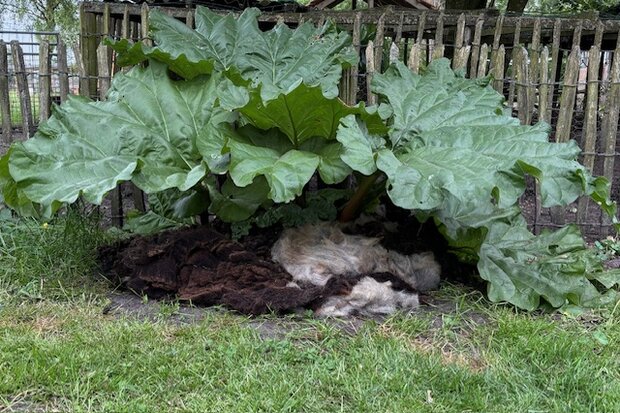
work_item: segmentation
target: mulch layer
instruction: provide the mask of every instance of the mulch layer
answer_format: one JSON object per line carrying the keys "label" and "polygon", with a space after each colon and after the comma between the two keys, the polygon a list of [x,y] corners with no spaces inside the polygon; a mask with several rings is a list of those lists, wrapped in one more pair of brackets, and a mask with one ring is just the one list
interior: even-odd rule
{"label": "mulch layer", "polygon": [[[203,226],[163,232],[145,237],[137,237],[100,249],[99,256],[102,270],[123,287],[140,295],[145,295],[152,299],[171,298],[201,306],[222,306],[244,314],[255,315],[270,313],[290,313],[307,309],[316,310],[330,295],[347,295],[362,277],[371,276],[380,282],[391,281],[395,290],[410,290],[409,286],[390,273],[363,274],[353,277],[332,277],[325,286],[301,285],[301,288],[288,285],[293,279],[282,267],[271,260],[271,248],[279,236],[279,230],[269,229],[255,232],[238,242],[233,241],[213,229]],[[448,253],[444,238],[433,227],[422,226],[413,219],[400,216],[398,231],[387,232],[381,223],[373,222],[357,228],[352,232],[380,238],[384,247],[404,254],[432,250],[443,269],[442,279],[447,274],[452,281],[466,281],[471,285],[471,274],[476,270],[459,263]]]}

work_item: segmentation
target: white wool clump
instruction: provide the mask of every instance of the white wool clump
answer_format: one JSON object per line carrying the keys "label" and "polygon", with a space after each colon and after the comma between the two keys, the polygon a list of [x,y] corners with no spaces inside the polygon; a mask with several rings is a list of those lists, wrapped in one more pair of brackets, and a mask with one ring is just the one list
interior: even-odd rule
{"label": "white wool clump", "polygon": [[365,277],[356,284],[348,295],[344,296],[334,296],[329,298],[315,313],[320,316],[327,316],[342,317],[354,314],[365,315],[385,315],[393,313],[398,310],[413,310],[419,306],[418,294],[401,291],[396,291],[391,288],[391,282],[380,282],[370,277]]}
{"label": "white wool clump", "polygon": [[[432,253],[405,255],[385,249],[376,238],[344,234],[337,225],[326,223],[285,230],[272,248],[272,258],[291,274],[296,284],[307,285],[324,286],[331,277],[351,277],[367,274],[388,272],[399,278],[415,290],[422,291],[436,288],[440,280],[440,266],[435,260]],[[380,282],[370,277],[365,277],[356,284],[349,295],[330,297],[316,313],[326,316],[345,316],[353,313],[368,314],[388,314],[400,309],[410,310],[419,306],[417,294],[393,290],[391,282]]]}

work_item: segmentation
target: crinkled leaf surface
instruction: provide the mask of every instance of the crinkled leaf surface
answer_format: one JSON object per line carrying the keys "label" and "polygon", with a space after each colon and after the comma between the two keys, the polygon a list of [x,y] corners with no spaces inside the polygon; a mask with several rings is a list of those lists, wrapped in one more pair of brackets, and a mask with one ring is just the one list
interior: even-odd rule
{"label": "crinkled leaf surface", "polygon": [[172,188],[186,190],[192,187],[205,176],[207,168],[197,147],[197,141],[210,139],[208,125],[229,121],[229,114],[215,108],[217,77],[201,77],[191,81],[173,81],[168,77],[166,65],[152,61],[147,68],[136,67],[129,72],[115,77],[106,102],[93,102],[76,96],[55,110],[54,114],[31,139],[14,147],[10,156],[9,171],[17,186],[30,200],[37,203],[73,202],[81,193],[88,202],[100,203],[105,193],[114,188],[118,182],[132,179],[141,189],[150,193]]}
{"label": "crinkled leaf surface", "polygon": [[[389,177],[389,193],[394,202],[401,207],[426,210],[445,207],[448,198],[460,203],[466,203],[473,198],[482,203],[494,202],[501,208],[512,206],[525,189],[524,174],[530,174],[540,181],[543,206],[564,205],[573,201],[591,186],[591,179],[576,159],[580,151],[576,143],[550,144],[547,138],[547,125],[523,126],[515,119],[506,114],[501,105],[503,97],[489,87],[482,87],[479,81],[459,78],[452,72],[446,59],[431,63],[426,76],[416,75],[400,64],[393,67],[386,73],[375,77],[374,90],[384,96],[393,113],[389,135],[393,150],[379,150],[377,164]],[[367,151],[364,159],[368,162]]]}
{"label": "crinkled leaf surface", "polygon": [[377,169],[375,155],[378,150],[385,147],[385,142],[380,136],[372,136],[368,131],[365,123],[361,122],[353,115],[349,115],[341,120],[337,133],[337,139],[342,145],[341,159],[353,169],[366,175],[372,175]]}
{"label": "crinkled leaf surface", "polygon": [[326,97],[333,98],[338,95],[338,85],[343,67],[347,67],[357,62],[357,57],[350,45],[350,37],[344,32],[339,33],[330,23],[319,29],[308,22],[293,30],[281,23],[266,33],[259,30],[256,18],[259,13],[256,9],[246,9],[238,19],[231,15],[220,16],[198,5],[195,18],[196,30],[192,30],[175,19],[155,10],[150,15],[150,27],[156,45],[150,48],[139,43],[133,45],[126,41],[108,42],[120,55],[121,63],[132,64],[150,58],[164,62],[175,72],[187,79],[217,71],[227,71],[232,78],[241,81],[250,81],[254,88],[260,86],[261,97],[265,102],[274,99],[281,93],[288,93],[302,83],[312,86],[318,86]]}

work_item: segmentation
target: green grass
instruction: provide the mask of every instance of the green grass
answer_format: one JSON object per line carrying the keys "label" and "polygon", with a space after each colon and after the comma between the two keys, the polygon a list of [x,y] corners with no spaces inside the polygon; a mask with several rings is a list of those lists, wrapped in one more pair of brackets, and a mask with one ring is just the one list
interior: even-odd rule
{"label": "green grass", "polygon": [[180,310],[177,304],[162,304],[155,321],[104,314],[109,286],[96,280],[94,273],[93,250],[110,237],[93,227],[92,222],[73,216],[44,227],[33,221],[2,225],[0,231],[0,411],[111,412],[539,412],[620,412],[620,327],[618,310],[583,315],[577,318],[518,312],[509,307],[489,304],[479,293],[448,285],[436,294],[455,303],[456,310],[445,314],[424,312],[413,316],[398,315],[382,323],[368,321],[356,334],[348,334],[329,321],[267,317],[264,321],[287,326],[273,338],[261,338],[255,325],[264,319],[252,320],[224,312],[207,312],[204,319],[196,323],[180,323],[171,316]]}

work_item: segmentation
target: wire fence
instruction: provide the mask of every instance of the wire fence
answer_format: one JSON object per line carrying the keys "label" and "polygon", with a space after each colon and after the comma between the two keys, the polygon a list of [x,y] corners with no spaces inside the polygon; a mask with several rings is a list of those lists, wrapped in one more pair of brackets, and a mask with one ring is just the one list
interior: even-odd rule
{"label": "wire fence", "polygon": [[[24,138],[23,133],[25,116],[31,116],[34,127],[41,118],[41,101],[60,104],[62,91],[61,80],[65,77],[68,81],[68,93],[78,94],[79,76],[76,68],[75,59],[71,50],[67,53],[59,55],[60,36],[57,32],[16,31],[0,31],[0,39],[4,52],[0,52],[0,58],[3,62],[4,71],[0,75],[5,83],[2,93],[6,94],[8,106],[8,120],[11,130],[11,136],[3,136],[2,140],[5,145],[16,139]],[[49,73],[41,73],[41,46],[45,42],[49,51],[45,54],[49,62]],[[41,80],[44,78],[49,81],[49,96],[42,100],[41,93]],[[7,124],[5,118],[6,114],[4,110],[0,115],[0,123]],[[21,106],[30,101],[30,108],[24,112]],[[59,58],[64,60],[59,63]],[[27,94],[28,98],[24,99]]]}

